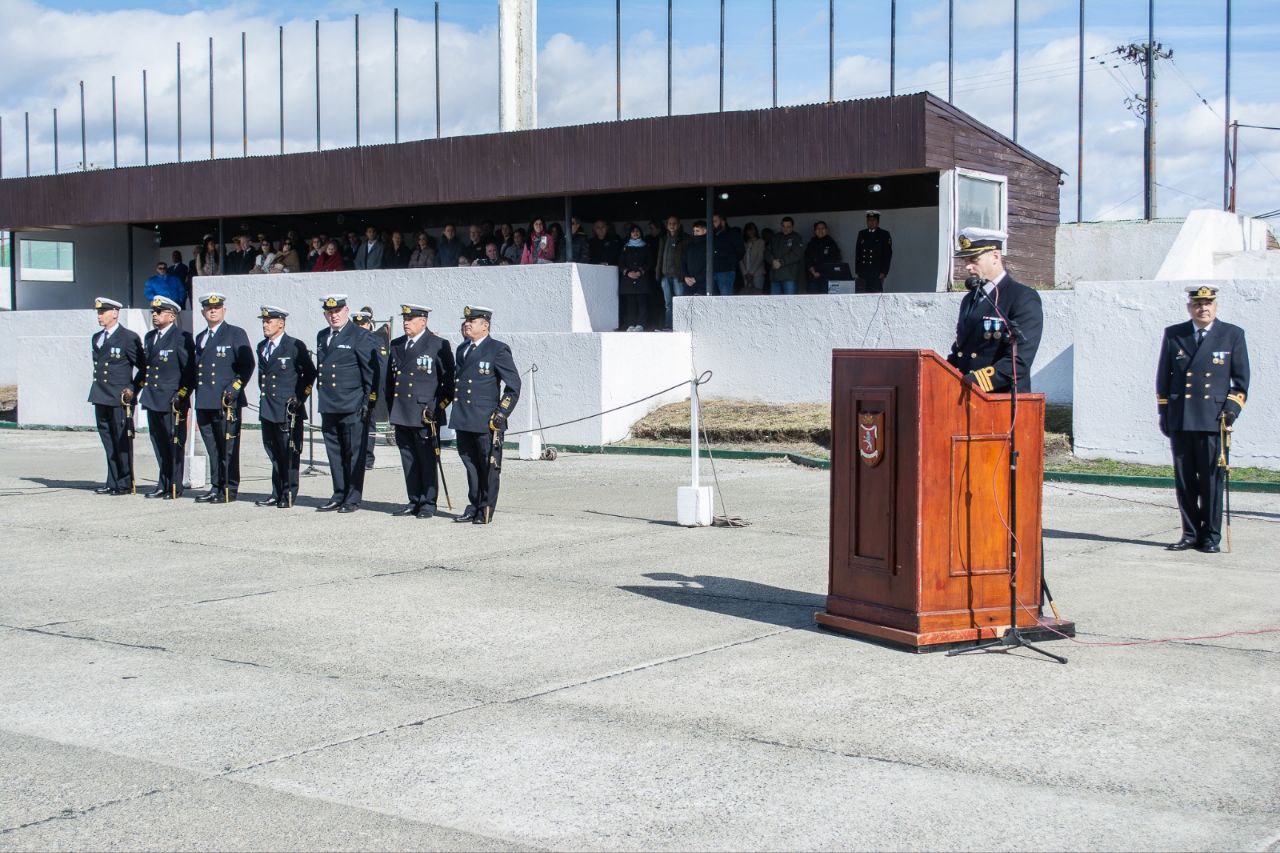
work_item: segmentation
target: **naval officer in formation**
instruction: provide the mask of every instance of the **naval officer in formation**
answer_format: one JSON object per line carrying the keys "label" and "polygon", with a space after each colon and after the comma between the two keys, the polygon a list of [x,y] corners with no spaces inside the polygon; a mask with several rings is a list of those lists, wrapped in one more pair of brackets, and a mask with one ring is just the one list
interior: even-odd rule
{"label": "naval officer in formation", "polygon": [[428,519],[436,512],[439,484],[437,474],[440,453],[439,430],[444,414],[454,395],[454,360],[449,342],[430,331],[427,326],[430,309],[416,302],[401,305],[404,334],[390,342],[384,396],[400,453],[407,493],[407,505],[393,514]]}
{"label": "naval officer in formation", "polygon": [[1041,338],[1043,319],[1041,299],[1035,290],[1016,281],[1005,270],[1003,259],[1006,236],[1002,231],[967,227],[960,232],[956,256],[964,261],[969,277],[965,280],[970,292],[962,299],[956,330],[956,339],[946,360],[984,392],[1006,393],[1014,386],[1019,394],[1031,392],[1030,372]]}
{"label": "naval officer in formation", "polygon": [[99,494],[122,495],[132,493],[134,478],[132,450],[132,441],[127,422],[132,413],[135,397],[144,380],[145,372],[145,357],[139,335],[119,324],[120,302],[100,296],[94,304],[100,329],[91,339],[91,354],[93,362],[93,381],[88,399],[94,405],[96,426],[106,454],[107,476],[104,486],[95,490]]}
{"label": "naval officer in formation", "polygon": [[144,496],[148,498],[176,499],[183,491],[187,421],[191,395],[196,383],[196,361],[194,340],[190,334],[177,326],[182,306],[166,296],[155,296],[150,304],[153,329],[147,333],[143,343],[146,361],[146,374],[139,399],[140,404],[147,413],[147,424],[158,467],[157,487]]}
{"label": "naval officer in formation", "polygon": [[211,487],[208,492],[196,498],[197,503],[231,502],[237,499],[240,476],[239,468],[241,416],[246,400],[243,389],[251,377],[255,367],[254,351],[244,329],[225,322],[226,295],[210,291],[199,298],[207,328],[196,337],[196,388],[194,401],[197,421],[207,453]]}
{"label": "naval officer in formation", "polygon": [[362,497],[369,423],[380,385],[378,346],[374,336],[352,322],[346,294],[333,294],[322,298],[322,307],[328,326],[318,332],[316,346],[318,378],[317,391],[317,408],[322,417],[322,429],[333,489],[332,496],[318,511],[350,513],[359,508]]}
{"label": "naval officer in formation", "polygon": [[489,336],[493,310],[480,306],[464,307],[462,328],[466,341],[459,349],[456,361],[456,395],[449,421],[456,434],[456,444],[468,477],[468,507],[455,521],[487,524],[492,521],[499,489],[503,438],[508,425],[508,417],[513,410],[519,397],[521,383],[509,346]]}
{"label": "naval officer in formation", "polygon": [[1175,489],[1182,522],[1182,537],[1168,548],[1177,552],[1193,548],[1206,553],[1220,552],[1223,497],[1230,433],[1247,400],[1250,372],[1244,329],[1218,319],[1218,288],[1201,284],[1187,289],[1187,310],[1191,319],[1165,328],[1157,369],[1157,405],[1161,432],[1170,439],[1175,477]]}
{"label": "naval officer in formation", "polygon": [[298,495],[300,458],[304,423],[307,417],[306,404],[318,372],[306,346],[302,341],[288,335],[285,330],[288,312],[276,306],[262,305],[259,312],[264,338],[258,347],[259,412],[263,444],[272,468],[270,496],[255,502],[257,506],[292,507]]}

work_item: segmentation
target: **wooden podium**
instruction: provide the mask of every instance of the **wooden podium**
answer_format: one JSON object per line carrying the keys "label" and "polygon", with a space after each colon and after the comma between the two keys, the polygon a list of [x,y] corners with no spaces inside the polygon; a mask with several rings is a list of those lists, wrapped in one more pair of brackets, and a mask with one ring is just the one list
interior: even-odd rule
{"label": "wooden podium", "polygon": [[[1009,624],[1009,394],[986,394],[968,382],[938,354],[929,350],[836,350],[833,354],[832,445],[829,591],[825,610],[815,617],[823,627],[919,649],[1001,636]],[[1017,481],[1018,600],[1018,628],[1036,626],[1040,600],[1044,395],[1018,394],[1015,441],[1019,457]]]}

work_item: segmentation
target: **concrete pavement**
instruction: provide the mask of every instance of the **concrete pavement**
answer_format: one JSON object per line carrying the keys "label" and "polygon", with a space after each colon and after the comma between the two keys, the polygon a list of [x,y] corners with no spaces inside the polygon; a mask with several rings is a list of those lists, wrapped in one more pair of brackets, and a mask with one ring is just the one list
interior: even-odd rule
{"label": "concrete pavement", "polygon": [[[1021,653],[955,658],[913,655],[815,629],[827,581],[827,473],[773,462],[718,462],[728,512],[751,521],[749,528],[687,530],[673,525],[675,489],[688,474],[682,459],[562,455],[556,462],[508,462],[497,523],[487,528],[389,517],[404,488],[396,468],[370,472],[365,510],[346,517],[312,511],[328,494],[327,475],[304,479],[302,506],[287,512],[250,503],[270,483],[256,434],[247,434],[241,502],[225,507],[92,495],[105,464],[94,434],[0,431],[0,762],[0,849],[81,849],[1276,849],[1280,833],[1280,632],[1130,646],[1051,644],[1072,660],[1064,667]],[[1280,498],[1236,494],[1235,554],[1166,553],[1178,530],[1172,495],[1163,491],[1051,484],[1044,490],[1048,574],[1056,599],[1089,644],[1280,628]],[[466,488],[461,466],[446,454],[455,505]],[[145,438],[137,445],[143,477],[154,472]]]}

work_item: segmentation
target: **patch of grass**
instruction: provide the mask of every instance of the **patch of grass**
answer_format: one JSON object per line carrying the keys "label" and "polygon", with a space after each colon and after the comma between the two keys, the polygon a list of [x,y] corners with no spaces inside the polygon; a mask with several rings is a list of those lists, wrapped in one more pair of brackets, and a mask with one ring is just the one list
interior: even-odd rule
{"label": "patch of grass", "polygon": [[[1066,460],[1057,460],[1046,463],[1046,470],[1059,472],[1125,476],[1155,477],[1173,479],[1173,470],[1171,465],[1149,465],[1105,459],[1091,460],[1077,459],[1072,457]],[[1280,483],[1280,471],[1250,467],[1233,467],[1231,473],[1232,479],[1239,481],[1270,483]]]}
{"label": "patch of grass", "polygon": [[0,385],[0,420],[16,421],[17,397],[17,385]]}
{"label": "patch of grass", "polygon": [[[746,401],[711,398],[701,401],[700,412],[701,423],[711,441],[723,445],[747,443],[779,444],[784,443],[830,446],[830,407],[825,404],[790,404],[776,405]],[[660,407],[632,426],[632,436],[637,439],[688,442],[691,405],[687,401]]]}

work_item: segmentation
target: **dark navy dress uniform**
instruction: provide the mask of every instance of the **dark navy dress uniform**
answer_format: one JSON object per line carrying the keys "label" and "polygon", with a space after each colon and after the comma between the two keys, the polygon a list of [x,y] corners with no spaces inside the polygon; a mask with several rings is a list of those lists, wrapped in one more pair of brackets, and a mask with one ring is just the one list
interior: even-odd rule
{"label": "dark navy dress uniform", "polygon": [[[1157,370],[1157,401],[1161,430],[1170,439],[1175,477],[1175,487],[1182,523],[1182,546],[1216,550],[1220,544],[1224,475],[1220,462],[1222,420],[1229,428],[1241,412],[1248,394],[1250,371],[1244,331],[1240,327],[1215,319],[1202,337],[1191,320],[1168,327],[1164,332]],[[1202,288],[1213,295],[1198,298],[1215,298],[1215,288]]]}
{"label": "dark navy dress uniform", "polygon": [[[457,447],[468,476],[468,506],[459,520],[473,520],[478,523],[486,523],[492,518],[499,491],[504,423],[498,423],[503,428],[495,431],[490,428],[496,413],[504,419],[513,411],[520,394],[521,382],[509,346],[491,337],[486,337],[478,342],[468,342],[459,348],[455,367],[456,395],[448,423],[456,432]],[[468,309],[475,316],[488,316],[487,309]]]}
{"label": "dark navy dress uniform", "polygon": [[[276,341],[265,339],[257,347],[258,366],[259,410],[263,445],[272,467],[272,484],[271,497],[278,507],[286,508],[292,506],[298,495],[300,458],[304,426],[307,419],[306,403],[317,375],[317,370],[305,343],[282,332]],[[284,312],[272,313],[275,309],[263,308],[263,316],[288,316]]]}
{"label": "dark navy dress uniform", "polygon": [[1040,296],[1035,290],[1015,281],[1006,272],[988,292],[984,285],[976,287],[962,299],[956,330],[956,339],[947,360],[985,392],[1006,392],[1013,386],[1015,374],[1018,393],[1029,393],[1031,389],[1030,372],[1043,330],[1043,312]]}
{"label": "dark navy dress uniform", "polygon": [[860,230],[857,237],[855,248],[856,293],[883,292],[883,280],[880,275],[888,275],[892,259],[892,240],[889,232],[878,227],[873,230],[869,228]]}
{"label": "dark navy dress uniform", "polygon": [[350,511],[358,507],[362,499],[369,412],[377,400],[380,377],[378,373],[377,342],[371,334],[349,321],[337,333],[327,327],[317,334],[316,356],[318,375],[317,386],[317,408],[322,417],[322,431],[331,474],[333,494],[326,508]]}
{"label": "dark navy dress uniform", "polygon": [[[385,382],[388,366],[388,356],[387,343],[389,335],[385,334],[386,326],[381,330],[375,330],[372,325],[372,309],[365,308],[358,312],[352,312],[351,319],[372,335],[377,346],[378,364],[378,374],[381,384]],[[366,443],[365,462],[366,469],[371,469],[375,463],[375,447],[377,435],[377,423],[386,417],[386,402],[383,396],[371,407],[369,421],[369,435]]]}
{"label": "dark navy dress uniform", "polygon": [[[214,330],[207,329],[196,336],[196,372],[195,407],[197,421],[208,457],[211,488],[204,500],[223,500],[225,495],[233,500],[237,497],[240,478],[239,464],[242,415],[246,400],[244,390],[255,369],[254,351],[243,328],[223,322]],[[234,423],[228,423],[223,405],[223,395],[231,395],[235,402],[233,410]],[[217,302],[201,299],[202,305],[217,304],[226,300],[219,296]]]}
{"label": "dark navy dress uniform", "polygon": [[[438,494],[437,455],[438,427],[447,406],[454,396],[454,359],[449,342],[425,329],[414,343],[404,334],[390,343],[385,395],[405,478],[408,505],[402,514],[429,518],[436,510]],[[407,317],[415,308],[404,306]]]}
{"label": "dark navy dress uniform", "polygon": [[[128,389],[134,396],[143,384],[145,375],[145,356],[139,335],[117,323],[113,329],[99,331],[91,338],[91,354],[93,362],[93,381],[88,399],[95,406],[95,423],[106,454],[107,476],[102,492],[125,494],[132,491],[134,473],[131,466],[131,440],[127,433],[126,421],[128,413],[121,399],[122,392]],[[99,299],[96,304],[99,309],[119,307],[119,303]]]}
{"label": "dark navy dress uniform", "polygon": [[196,360],[194,340],[188,332],[178,327],[176,303],[163,297],[155,297],[151,307],[172,310],[176,319],[163,331],[153,329],[146,334],[143,343],[147,367],[145,380],[139,398],[140,405],[147,413],[148,428],[159,471],[157,487],[152,496],[171,498],[182,494],[185,469],[185,446],[187,438],[187,417],[190,407],[190,396],[196,384]]}

